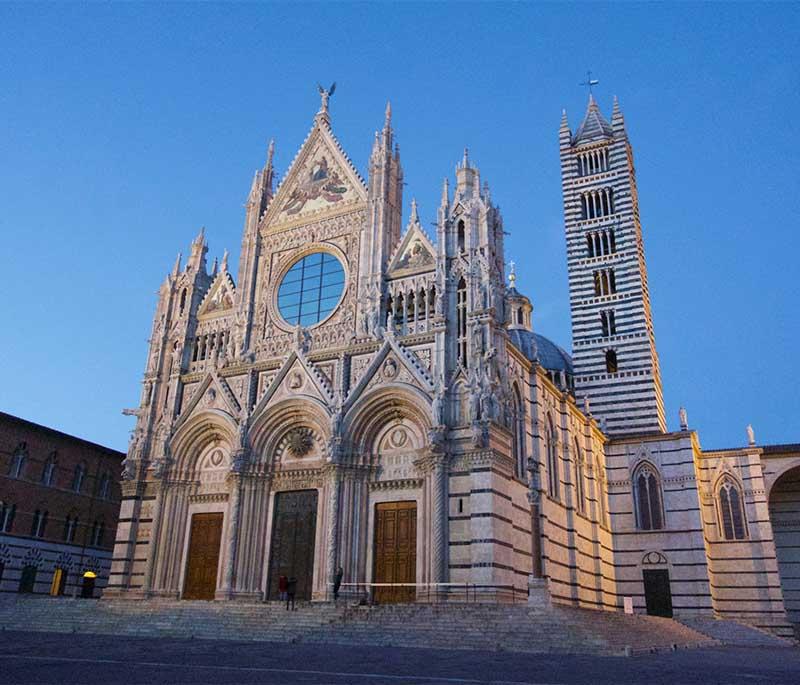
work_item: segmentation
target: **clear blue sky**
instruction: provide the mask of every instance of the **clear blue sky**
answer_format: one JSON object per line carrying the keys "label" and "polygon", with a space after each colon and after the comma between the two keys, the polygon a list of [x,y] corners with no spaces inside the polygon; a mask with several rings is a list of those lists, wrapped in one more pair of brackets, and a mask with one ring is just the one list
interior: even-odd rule
{"label": "clear blue sky", "polygon": [[676,428],[678,406],[684,404],[705,448],[744,445],[746,423],[752,422],[759,442],[800,442],[798,367],[798,259],[800,255],[800,4],[590,4],[508,5],[496,3],[445,5],[154,5],[0,4],[0,227],[3,261],[0,409],[113,447],[124,448],[133,422],[119,411],[137,405],[156,291],[177,256],[205,224],[213,258],[228,246],[237,265],[246,193],[271,137],[276,138],[276,161],[281,176],[305,137],[318,106],[317,81],[339,83],[331,103],[334,131],[358,167],[365,171],[374,129],[381,125],[386,99],[391,98],[407,183],[405,216],[413,195],[430,229],[444,176],[451,175],[465,143],[500,205],[508,232],[507,255],[520,265],[519,286],[534,301],[534,327],[569,349],[570,333],[557,137],[562,107],[574,129],[581,121],[587,94],[578,85],[589,67],[601,81],[595,95],[608,116],[613,95],[619,96],[635,151],[652,302],[670,428]]}

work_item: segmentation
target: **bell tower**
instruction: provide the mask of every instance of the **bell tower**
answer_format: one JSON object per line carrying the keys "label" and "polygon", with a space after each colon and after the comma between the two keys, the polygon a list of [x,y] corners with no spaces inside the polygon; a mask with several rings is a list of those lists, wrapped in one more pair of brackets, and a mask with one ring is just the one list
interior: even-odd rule
{"label": "bell tower", "polygon": [[619,104],[615,97],[611,123],[604,118],[591,93],[583,121],[574,134],[570,132],[565,111],[562,117],[559,136],[571,311],[575,389],[579,402],[588,397],[592,409],[609,434],[658,433],[666,430],[660,372],[654,334],[632,150]]}

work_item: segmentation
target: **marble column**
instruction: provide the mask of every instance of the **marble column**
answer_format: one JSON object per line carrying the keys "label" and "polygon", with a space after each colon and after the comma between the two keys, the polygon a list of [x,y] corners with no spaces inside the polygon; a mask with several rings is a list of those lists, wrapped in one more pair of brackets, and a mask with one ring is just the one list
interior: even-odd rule
{"label": "marble column", "polygon": [[226,556],[226,562],[222,593],[224,599],[231,599],[234,593],[235,573],[239,531],[242,479],[240,473],[229,473],[230,489],[228,507],[229,520],[225,542]]}
{"label": "marble column", "polygon": [[161,524],[161,511],[167,490],[166,483],[158,482],[156,497],[153,502],[151,527],[147,559],[143,578],[142,593],[146,596],[150,594],[152,590],[154,572],[156,559],[159,549],[159,543]]}
{"label": "marble column", "polygon": [[445,455],[436,453],[433,457],[432,470],[432,509],[431,513],[432,519],[431,580],[436,583],[447,582],[447,575],[445,568],[448,541],[447,528],[447,467]]}
{"label": "marble column", "polygon": [[330,479],[327,517],[328,521],[325,588],[326,598],[332,590],[332,584],[337,570],[339,552],[340,504],[342,485],[342,476],[339,466],[333,464],[330,468]]}

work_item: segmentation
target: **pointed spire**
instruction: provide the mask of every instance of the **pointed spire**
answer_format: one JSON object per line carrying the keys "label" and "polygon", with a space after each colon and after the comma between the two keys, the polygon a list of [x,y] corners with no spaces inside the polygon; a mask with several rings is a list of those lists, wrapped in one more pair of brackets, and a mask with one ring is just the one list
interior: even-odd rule
{"label": "pointed spire", "polygon": [[611,126],[603,116],[592,94],[590,92],[588,101],[587,108],[583,121],[577,130],[573,140],[573,144],[611,138],[613,137],[613,131]]}
{"label": "pointed spire", "polygon": [[569,130],[568,120],[567,115],[566,109],[562,109],[562,113],[560,125],[560,129],[563,130]]}
{"label": "pointed spire", "polygon": [[442,195],[441,202],[441,206],[445,207],[449,206],[449,181],[445,176],[443,183]]}
{"label": "pointed spire", "polygon": [[411,215],[409,220],[411,224],[420,224],[418,213],[418,207],[416,199],[412,197],[411,206]]}
{"label": "pointed spire", "polygon": [[468,147],[465,146],[461,166],[461,168],[468,168],[469,166],[469,154]]}
{"label": "pointed spire", "polygon": [[192,243],[190,256],[187,262],[187,268],[190,268],[198,270],[205,270],[205,257],[207,250],[205,239],[205,227],[201,227],[200,231]]}
{"label": "pointed spire", "polygon": [[181,268],[182,253],[179,252],[176,259],[173,269],[172,274],[173,278],[177,278],[180,272]]}
{"label": "pointed spire", "polygon": [[611,124],[614,131],[617,135],[625,132],[625,124],[624,119],[617,96],[614,96]]}
{"label": "pointed spire", "polygon": [[266,168],[270,168],[272,167],[275,148],[275,143],[274,139],[270,139],[268,147]]}
{"label": "pointed spire", "polygon": [[212,267],[211,274],[212,278],[216,276],[218,272],[218,260],[215,256],[214,261]]}
{"label": "pointed spire", "polygon": [[392,110],[391,103],[388,99],[385,111],[385,127],[390,127],[391,125]]}
{"label": "pointed spire", "polygon": [[226,272],[227,272],[228,267],[228,263],[229,253],[227,249],[225,249],[223,255],[221,265],[221,271]]}

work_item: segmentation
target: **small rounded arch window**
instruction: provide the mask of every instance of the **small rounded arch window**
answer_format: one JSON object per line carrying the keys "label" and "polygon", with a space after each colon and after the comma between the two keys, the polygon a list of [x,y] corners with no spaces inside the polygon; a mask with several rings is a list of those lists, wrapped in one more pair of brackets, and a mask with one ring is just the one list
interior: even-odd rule
{"label": "small rounded arch window", "polygon": [[345,281],[344,267],[338,258],[329,252],[317,251],[306,255],[295,262],[284,275],[278,288],[277,303],[279,313],[289,325],[312,326],[327,318],[337,306],[344,291]]}

